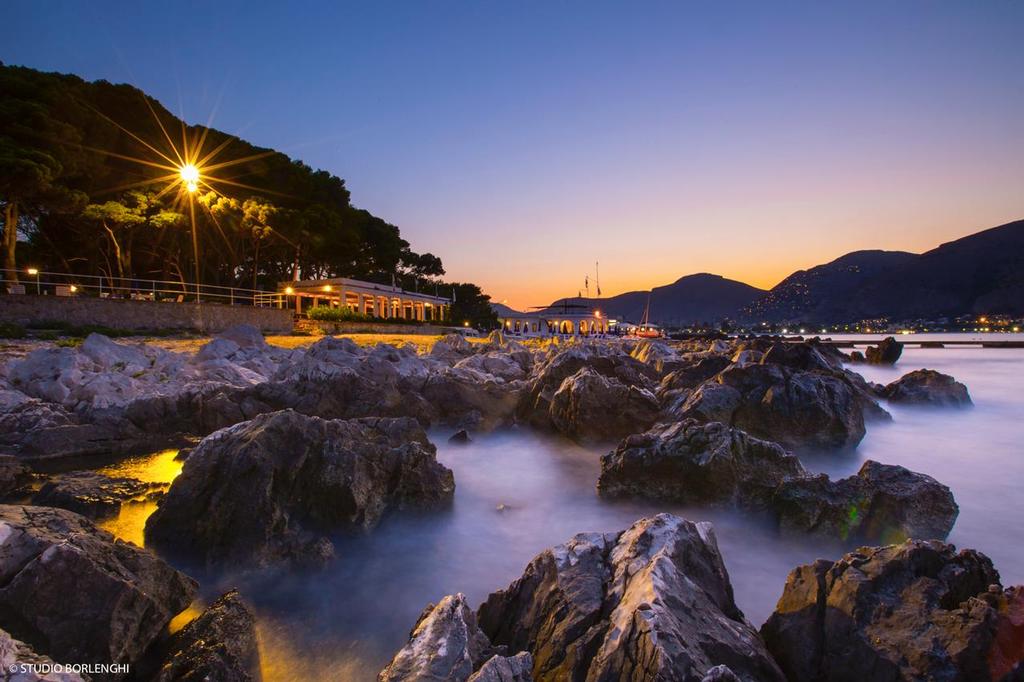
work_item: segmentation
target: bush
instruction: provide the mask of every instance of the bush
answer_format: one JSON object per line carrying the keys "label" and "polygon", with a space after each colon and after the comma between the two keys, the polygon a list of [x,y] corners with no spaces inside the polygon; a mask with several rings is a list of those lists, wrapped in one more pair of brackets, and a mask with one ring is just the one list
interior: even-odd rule
{"label": "bush", "polygon": [[307,310],[307,315],[309,319],[318,321],[335,322],[365,322],[378,321],[378,318],[362,313],[354,311],[347,307],[339,307],[317,306]]}
{"label": "bush", "polygon": [[61,338],[56,340],[55,345],[58,347],[67,347],[76,348],[80,346],[84,341],[84,339],[80,337],[70,337],[68,338]]}
{"label": "bush", "polygon": [[13,323],[2,322],[0,325],[0,338],[17,339],[23,338],[27,335],[25,329],[18,325]]}

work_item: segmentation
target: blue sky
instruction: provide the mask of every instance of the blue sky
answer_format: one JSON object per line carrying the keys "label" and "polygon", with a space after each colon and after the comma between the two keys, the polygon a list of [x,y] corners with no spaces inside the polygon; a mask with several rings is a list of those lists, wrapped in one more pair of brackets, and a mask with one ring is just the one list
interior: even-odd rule
{"label": "blue sky", "polygon": [[416,249],[441,255],[451,277],[480,282],[494,298],[525,307],[574,292],[599,259],[605,294],[663,284],[689,273],[709,271],[768,287],[789,273],[859,248],[923,249],[1024,215],[1024,3],[1018,1],[841,3],[525,2],[194,3],[16,2],[5,7],[13,27],[0,49],[2,61],[137,85],[192,122],[207,123],[344,177],[356,203],[399,225]]}

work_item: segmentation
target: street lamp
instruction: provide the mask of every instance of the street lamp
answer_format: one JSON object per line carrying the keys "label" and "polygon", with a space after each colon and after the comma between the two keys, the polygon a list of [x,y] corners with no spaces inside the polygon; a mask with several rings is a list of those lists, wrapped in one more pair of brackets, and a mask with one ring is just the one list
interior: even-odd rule
{"label": "street lamp", "polygon": [[27,274],[35,277],[37,285],[37,295],[41,294],[40,282],[39,277],[39,270],[33,267],[27,269]]}
{"label": "street lamp", "polygon": [[198,168],[192,164],[186,164],[180,167],[179,172],[182,182],[188,192],[193,193],[197,191],[200,177]]}

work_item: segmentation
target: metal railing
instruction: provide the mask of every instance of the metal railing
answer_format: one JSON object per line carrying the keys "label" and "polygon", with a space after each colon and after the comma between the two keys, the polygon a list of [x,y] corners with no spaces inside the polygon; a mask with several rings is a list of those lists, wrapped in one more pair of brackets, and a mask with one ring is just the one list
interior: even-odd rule
{"label": "metal railing", "polygon": [[115,300],[165,301],[169,302],[190,303],[200,302],[261,307],[284,307],[287,302],[282,294],[262,290],[179,281],[146,279],[131,277],[124,278],[41,271],[32,268],[16,271],[17,281],[13,278],[14,271],[0,268],[0,294],[29,294],[68,297],[94,297]]}

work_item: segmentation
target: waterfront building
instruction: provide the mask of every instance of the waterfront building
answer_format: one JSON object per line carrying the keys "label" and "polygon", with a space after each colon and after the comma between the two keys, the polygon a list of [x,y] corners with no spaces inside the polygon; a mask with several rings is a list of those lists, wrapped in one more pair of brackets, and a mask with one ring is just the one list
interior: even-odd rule
{"label": "waterfront building", "polygon": [[446,298],[405,290],[397,286],[381,284],[340,277],[317,280],[304,280],[279,283],[276,297],[280,306],[294,307],[298,315],[312,307],[325,306],[338,308],[346,307],[355,312],[385,319],[399,319],[436,322],[449,322],[451,301]]}

